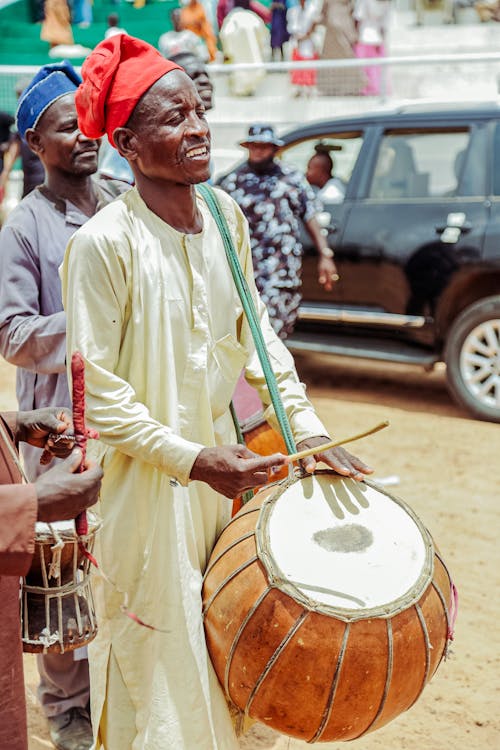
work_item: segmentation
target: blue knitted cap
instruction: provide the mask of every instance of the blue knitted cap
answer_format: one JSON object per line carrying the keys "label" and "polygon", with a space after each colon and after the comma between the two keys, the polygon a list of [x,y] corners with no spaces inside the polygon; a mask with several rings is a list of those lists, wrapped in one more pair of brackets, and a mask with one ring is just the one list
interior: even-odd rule
{"label": "blue knitted cap", "polygon": [[25,140],[26,129],[35,127],[41,116],[50,105],[59,98],[77,89],[81,82],[80,77],[69,61],[65,60],[59,63],[48,64],[40,68],[32,80],[22,93],[19,100],[16,115],[16,122],[19,135]]}

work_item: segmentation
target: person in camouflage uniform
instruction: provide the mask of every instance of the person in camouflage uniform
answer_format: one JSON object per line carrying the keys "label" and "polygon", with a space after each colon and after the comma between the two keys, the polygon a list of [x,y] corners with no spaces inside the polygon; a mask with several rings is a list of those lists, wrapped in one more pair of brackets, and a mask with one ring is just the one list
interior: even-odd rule
{"label": "person in camouflage uniform", "polygon": [[233,197],[244,213],[249,224],[256,285],[266,306],[274,329],[280,338],[285,339],[291,334],[294,328],[301,299],[301,279],[303,248],[300,237],[300,220],[304,223],[318,252],[318,281],[328,292],[338,279],[333,250],[327,246],[327,238],[323,233],[316,217],[322,207],[304,176],[296,169],[288,165],[279,163],[275,158],[277,151],[283,142],[277,138],[272,127],[265,124],[255,124],[249,127],[248,138],[239,144],[248,149],[248,160],[232,172],[218,181],[218,185]]}

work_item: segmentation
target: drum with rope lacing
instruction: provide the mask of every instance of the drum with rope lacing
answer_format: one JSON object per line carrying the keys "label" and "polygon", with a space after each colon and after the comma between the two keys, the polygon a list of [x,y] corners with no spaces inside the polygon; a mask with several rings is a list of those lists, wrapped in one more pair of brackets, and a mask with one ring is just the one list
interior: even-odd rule
{"label": "drum with rope lacing", "polygon": [[456,605],[455,588],[427,529],[407,504],[370,482],[359,483],[328,471],[319,471],[312,476],[294,477],[264,488],[231,520],[216,544],[204,578],[203,601],[207,645],[216,672],[230,703],[249,717],[287,735],[311,742],[350,740],[382,726],[410,707],[418,698],[445,655],[452,634]]}

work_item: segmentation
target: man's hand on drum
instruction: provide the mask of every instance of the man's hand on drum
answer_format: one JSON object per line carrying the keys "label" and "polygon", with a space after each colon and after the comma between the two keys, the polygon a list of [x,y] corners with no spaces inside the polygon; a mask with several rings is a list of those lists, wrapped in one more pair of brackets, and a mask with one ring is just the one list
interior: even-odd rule
{"label": "man's hand on drum", "polygon": [[[337,473],[343,476],[350,477],[358,481],[362,481],[367,474],[371,474],[373,470],[357,457],[350,453],[342,447],[336,447],[307,457],[301,460],[301,464],[304,470],[308,473],[313,473],[316,469],[316,465],[319,461],[323,462]],[[331,439],[327,437],[313,437],[301,441],[297,446],[297,452],[327,443]]]}
{"label": "man's hand on drum", "polygon": [[103,474],[102,469],[93,463],[86,461],[83,472],[79,473],[79,469],[82,458],[81,449],[75,448],[67,458],[40,476],[35,483],[38,501],[38,521],[51,522],[76,518],[80,513],[97,502]]}
{"label": "man's hand on drum", "polygon": [[286,456],[280,453],[264,456],[256,454],[243,445],[232,445],[210,448],[204,448],[198,455],[193,465],[190,476],[191,479],[205,482],[210,485],[213,489],[229,498],[235,498],[245,491],[267,483],[273,475],[286,462]]}
{"label": "man's hand on drum", "polygon": [[70,454],[75,445],[75,439],[71,432],[73,427],[71,416],[68,410],[60,407],[48,407],[30,411],[20,411],[17,416],[16,435],[16,440],[26,442],[38,448],[44,449],[40,463],[48,464],[53,457],[64,458]]}

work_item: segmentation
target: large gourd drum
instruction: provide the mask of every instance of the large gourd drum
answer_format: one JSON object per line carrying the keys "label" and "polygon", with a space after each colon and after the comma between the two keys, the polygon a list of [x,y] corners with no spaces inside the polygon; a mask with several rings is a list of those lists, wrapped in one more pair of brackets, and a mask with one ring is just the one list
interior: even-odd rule
{"label": "large gourd drum", "polygon": [[262,489],[230,522],[216,544],[205,575],[203,597],[206,638],[214,668],[230,702],[248,716],[284,734],[310,742],[350,740],[381,727],[412,706],[444,657],[452,632],[456,601],[452,581],[428,531],[408,505],[369,482],[358,483],[329,471],[321,471],[312,476],[295,477]]}

